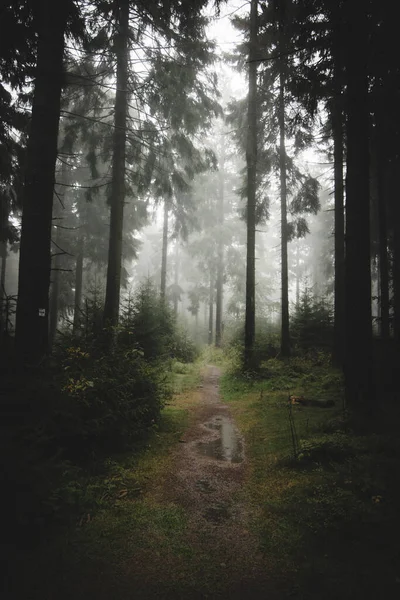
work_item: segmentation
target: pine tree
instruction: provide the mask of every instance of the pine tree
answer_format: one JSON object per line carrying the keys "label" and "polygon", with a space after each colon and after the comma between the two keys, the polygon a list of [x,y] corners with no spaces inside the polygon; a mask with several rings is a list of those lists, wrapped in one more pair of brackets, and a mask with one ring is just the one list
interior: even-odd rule
{"label": "pine tree", "polygon": [[36,73],[27,159],[22,218],[18,296],[16,324],[16,343],[20,356],[30,364],[38,362],[48,352],[49,295],[51,258],[50,251],[53,193],[57,152],[57,141],[60,110],[64,48],[64,37],[67,21],[67,3],[63,2],[56,4],[50,0],[41,0],[35,18],[38,40]]}
{"label": "pine tree", "polygon": [[221,347],[222,343],[222,323],[223,301],[224,258],[224,242],[222,233],[224,222],[224,206],[225,184],[225,146],[223,143],[221,150],[221,157],[219,167],[219,185],[218,190],[217,213],[218,225],[220,229],[221,233],[218,240],[218,247],[217,252],[218,256],[216,282],[216,305],[215,310],[216,314],[215,325],[215,343],[216,347]]}
{"label": "pine tree", "polygon": [[288,235],[287,212],[287,183],[286,160],[285,133],[285,98],[286,72],[286,46],[285,39],[287,34],[285,30],[286,16],[285,6],[286,0],[279,0],[278,9],[278,40],[277,51],[280,56],[279,61],[279,90],[278,111],[279,133],[279,160],[280,182],[281,222],[281,354],[284,358],[290,355],[289,311],[288,282]]}
{"label": "pine tree", "polygon": [[245,363],[247,367],[252,367],[255,336],[255,249],[256,227],[256,197],[257,157],[257,57],[258,49],[257,45],[258,27],[258,0],[251,0],[250,9],[249,66],[248,119],[248,127],[246,152],[247,174],[247,210],[246,214],[247,224],[246,283],[245,344]]}
{"label": "pine tree", "polygon": [[344,29],[341,22],[342,14],[341,8],[339,5],[332,8],[330,15],[330,27],[332,51],[332,86],[333,92],[329,103],[334,151],[334,189],[335,239],[335,254],[334,335],[333,360],[337,366],[343,366],[344,354],[345,316],[345,242],[344,219],[344,174],[343,170],[344,154],[344,116],[343,93],[343,57],[341,33]]}
{"label": "pine tree", "polygon": [[163,210],[163,222],[162,245],[161,273],[161,280],[160,289],[161,297],[164,301],[166,293],[167,269],[168,240],[168,226],[169,206],[167,200],[165,200]]}
{"label": "pine tree", "polygon": [[106,294],[104,309],[104,323],[108,326],[115,327],[118,322],[121,280],[122,253],[123,219],[125,197],[126,143],[128,103],[128,76],[129,0],[119,0],[116,5],[117,19],[117,33],[115,39],[115,50],[117,66],[114,127],[113,145],[112,179],[110,195],[110,228]]}
{"label": "pine tree", "polygon": [[367,6],[361,0],[350,0],[346,5],[345,37],[347,100],[347,121],[346,125],[347,141],[346,210],[346,344],[345,367],[346,399],[349,405],[371,407],[374,399],[372,354],[371,287],[370,258],[369,168],[369,107],[368,84],[368,19]]}

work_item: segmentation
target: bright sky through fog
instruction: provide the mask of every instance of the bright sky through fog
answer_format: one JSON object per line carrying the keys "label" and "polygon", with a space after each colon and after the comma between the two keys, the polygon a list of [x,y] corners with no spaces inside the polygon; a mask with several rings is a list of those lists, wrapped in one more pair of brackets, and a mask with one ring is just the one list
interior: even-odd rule
{"label": "bright sky through fog", "polygon": [[[232,52],[237,44],[243,41],[242,33],[236,30],[231,23],[231,18],[235,15],[245,15],[249,10],[249,3],[242,0],[230,0],[220,6],[220,15],[215,17],[215,8],[209,7],[207,14],[211,20],[208,30],[208,36],[217,44],[217,54],[222,57],[225,52]],[[246,84],[244,76],[233,69],[229,65],[225,63],[221,68],[225,76],[229,78],[230,82],[231,90],[234,95],[242,96],[246,94]]]}
{"label": "bright sky through fog", "polygon": [[[243,34],[235,29],[231,23],[231,18],[236,15],[241,16],[245,16],[249,14],[250,8],[250,2],[242,0],[229,0],[221,5],[219,18],[215,16],[215,8],[210,4],[206,12],[207,16],[212,20],[208,28],[208,37],[217,43],[217,52],[219,56],[223,57],[224,52],[230,52],[234,50],[235,45],[243,41]],[[232,94],[237,97],[244,97],[247,93],[247,86],[244,74],[240,74],[226,62],[217,68],[219,76],[223,74],[225,78],[229,79]],[[321,161],[327,158],[321,158],[320,153],[314,148],[310,148],[302,153],[303,167],[311,169]]]}
{"label": "bright sky through fog", "polygon": [[221,50],[231,50],[235,44],[242,39],[242,34],[234,29],[230,21],[231,17],[238,15],[245,15],[249,10],[249,2],[243,2],[243,0],[230,0],[222,5],[221,4],[219,17],[212,16],[216,13],[214,8],[210,8],[208,13],[211,18],[211,24],[209,28],[209,35],[221,46]]}

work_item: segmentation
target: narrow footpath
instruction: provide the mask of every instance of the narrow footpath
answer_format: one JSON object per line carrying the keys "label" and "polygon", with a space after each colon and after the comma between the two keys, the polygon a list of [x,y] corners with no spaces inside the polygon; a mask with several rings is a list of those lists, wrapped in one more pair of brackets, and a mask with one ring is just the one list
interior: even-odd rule
{"label": "narrow footpath", "polygon": [[[275,594],[272,592],[265,558],[259,550],[258,538],[251,530],[252,514],[243,490],[243,485],[248,474],[245,443],[233,420],[228,406],[221,402],[219,395],[220,369],[207,365],[200,388],[200,399],[190,426],[186,431],[175,451],[171,467],[149,492],[157,503],[175,504],[183,508],[187,516],[187,527],[185,533],[185,542],[190,550],[191,560],[175,559],[173,564],[161,557],[136,555],[128,562],[126,575],[141,583],[136,598],[259,598],[281,598],[274,585]],[[194,586],[181,588],[180,579],[186,582],[193,578]]]}
{"label": "narrow footpath", "polygon": [[220,369],[210,365],[203,369],[201,385],[177,400],[176,410],[189,410],[188,425],[181,438],[177,438],[167,458],[163,455],[153,458],[158,462],[157,477],[149,476],[143,493],[135,498],[128,495],[115,506],[98,513],[69,541],[64,559],[58,560],[58,569],[39,567],[38,572],[46,574],[38,588],[48,587],[44,579],[49,578],[48,590],[38,596],[33,586],[23,600],[42,598],[49,600],[145,600],[256,599],[280,600],[286,598],[278,581],[273,581],[267,557],[261,552],[257,532],[257,507],[253,506],[245,485],[251,468],[246,453],[246,445],[232,417],[229,407],[221,401],[219,394]]}

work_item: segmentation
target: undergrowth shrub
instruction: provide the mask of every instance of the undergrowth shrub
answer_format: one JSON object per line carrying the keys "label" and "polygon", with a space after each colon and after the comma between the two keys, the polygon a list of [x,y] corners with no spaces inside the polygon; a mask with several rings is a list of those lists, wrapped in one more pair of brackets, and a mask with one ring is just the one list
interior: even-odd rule
{"label": "undergrowth shrub", "polygon": [[169,357],[171,341],[175,333],[175,323],[173,315],[168,305],[161,299],[160,295],[151,280],[146,280],[139,288],[134,296],[130,295],[124,305],[121,316],[118,337],[119,344],[127,348],[136,347],[142,351],[146,361],[158,361]]}
{"label": "undergrowth shrub", "polygon": [[188,334],[186,330],[178,326],[176,327],[173,335],[169,343],[170,356],[183,363],[187,363],[194,362],[198,357],[200,353],[199,348],[195,344]]}
{"label": "undergrowth shrub", "polygon": [[[10,504],[16,507],[20,523],[52,511],[59,502],[49,502],[53,489],[59,489],[58,496],[72,506],[75,501],[90,502],[90,497],[75,478],[78,469],[88,469],[114,453],[134,448],[157,425],[161,410],[171,395],[171,367],[174,359],[182,365],[192,361],[198,352],[184,330],[178,329],[173,315],[150,282],[145,282],[134,296],[129,297],[122,312],[119,327],[111,332],[103,329],[101,313],[101,305],[97,297],[85,303],[80,318],[80,329],[76,331],[62,331],[52,355],[38,367],[18,378],[10,379],[13,409],[21,404],[20,412],[1,440],[2,455],[9,458],[0,465],[6,484],[20,498],[10,500]],[[24,494],[17,494],[20,487],[25,490]]]}
{"label": "undergrowth shrub", "polygon": [[184,329],[177,326],[175,318],[167,302],[162,298],[153,282],[148,278],[140,287],[134,296],[129,295],[124,305],[121,317],[118,338],[119,344],[128,348],[135,347],[141,350],[145,359],[152,362],[174,358],[183,363],[193,362],[198,357],[198,350]]}
{"label": "undergrowth shrub", "polygon": [[[66,349],[62,361],[64,372],[64,379],[61,383],[61,405],[65,408],[61,412],[59,437],[72,451],[71,444],[88,449],[98,448],[121,449],[138,439],[152,423],[158,419],[161,409],[169,395],[169,388],[161,368],[146,361],[142,351],[135,349],[116,348],[113,353],[92,360],[88,353],[79,348],[70,347]],[[68,420],[64,411],[70,414]],[[70,427],[65,425],[70,422]]]}
{"label": "undergrowth shrub", "polygon": [[314,297],[309,290],[306,289],[301,297],[299,302],[295,307],[294,313],[291,319],[291,337],[295,350],[315,355],[322,350],[326,353],[331,350],[333,343],[333,315],[331,305],[324,300]]}
{"label": "undergrowth shrub", "polygon": [[[263,368],[263,363],[268,360],[276,358],[280,352],[280,336],[276,325],[268,321],[264,318],[259,318],[256,323],[256,331],[257,333],[254,345],[253,354],[253,360],[254,370],[249,376],[256,377]],[[225,339],[224,350],[228,358],[234,357],[234,365],[231,370],[239,373],[243,371],[244,359],[244,325],[242,321],[238,323],[231,323],[227,329]]]}

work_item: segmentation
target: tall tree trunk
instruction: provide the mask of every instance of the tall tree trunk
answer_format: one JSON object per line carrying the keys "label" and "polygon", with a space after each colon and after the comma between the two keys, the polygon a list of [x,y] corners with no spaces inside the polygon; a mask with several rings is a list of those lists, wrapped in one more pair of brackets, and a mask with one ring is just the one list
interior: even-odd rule
{"label": "tall tree trunk", "polygon": [[83,277],[84,246],[85,242],[83,232],[80,232],[78,243],[77,253],[76,258],[75,281],[74,308],[73,331],[76,334],[79,330],[82,319],[81,311],[82,299]]}
{"label": "tall tree trunk", "polygon": [[0,285],[0,295],[2,299],[6,294],[5,283],[6,272],[7,260],[7,243],[8,242],[4,241],[0,243],[0,247],[2,264],[1,268]]}
{"label": "tall tree trunk", "polygon": [[389,273],[387,219],[385,183],[385,166],[386,160],[385,143],[385,139],[380,120],[382,116],[378,114],[378,121],[377,126],[378,132],[377,155],[377,177],[378,199],[379,254],[379,264],[378,268],[379,280],[379,301],[380,323],[380,335],[384,338],[388,338],[390,334],[389,329]]}
{"label": "tall tree trunk", "polygon": [[198,342],[199,338],[199,307],[197,311],[195,314],[195,339],[196,343]]}
{"label": "tall tree trunk", "polygon": [[246,156],[247,170],[247,244],[246,267],[246,298],[245,321],[245,363],[247,367],[251,367],[253,361],[255,334],[255,261],[256,191],[257,153],[257,54],[258,19],[257,13],[258,5],[258,0],[251,0],[250,15],[249,67],[248,117],[248,126]]}
{"label": "tall tree trunk", "polygon": [[49,339],[49,296],[51,257],[50,245],[51,241],[52,211],[57,151],[57,140],[59,124],[61,91],[63,76],[64,34],[66,23],[66,2],[54,2],[54,0],[39,0],[37,10],[38,42],[37,63],[25,178],[19,266],[18,297],[16,319],[16,347],[22,361],[31,364],[37,364],[48,351]]}
{"label": "tall tree trunk", "polygon": [[346,400],[349,405],[363,407],[363,413],[371,408],[374,398],[372,344],[370,247],[369,150],[369,105],[367,71],[368,41],[368,28],[367,5],[361,0],[348,0],[347,4],[345,41],[346,45],[347,107],[347,127],[346,222],[346,268],[345,273],[346,291],[345,376]]}
{"label": "tall tree trunk", "polygon": [[162,249],[161,276],[161,283],[160,294],[162,299],[165,300],[166,291],[167,269],[168,240],[168,217],[169,209],[167,201],[164,201],[164,211],[163,226]]}
{"label": "tall tree trunk", "polygon": [[6,328],[5,323],[7,319],[6,309],[6,294],[5,283],[7,260],[7,241],[2,241],[4,242],[0,242],[1,260],[2,261],[1,265],[0,288],[0,340],[2,335]]}
{"label": "tall tree trunk", "polygon": [[299,242],[297,239],[296,246],[296,302],[297,306],[299,306],[300,300],[300,261],[299,246]]}
{"label": "tall tree trunk", "polygon": [[394,198],[392,202],[393,210],[393,230],[392,234],[393,254],[393,301],[394,309],[393,320],[394,336],[396,343],[398,352],[400,352],[400,204],[397,197],[398,193],[397,186],[397,176],[400,166],[400,159],[397,157],[394,162],[393,168],[394,172],[391,174],[390,181],[391,179],[390,191]]}
{"label": "tall tree trunk", "polygon": [[218,243],[218,247],[216,291],[216,312],[215,335],[215,344],[217,347],[221,347],[222,341],[222,315],[223,293],[224,261],[224,244],[222,232],[224,220],[224,199],[225,177],[225,149],[222,145],[221,156],[221,162],[219,174],[219,183],[218,206],[217,205],[219,230]]}
{"label": "tall tree trunk", "polygon": [[179,278],[179,249],[178,240],[176,240],[175,251],[175,263],[174,282],[174,286],[173,307],[173,311],[176,319],[178,315],[178,300]]}
{"label": "tall tree trunk", "polygon": [[[49,340],[50,348],[53,347],[56,335],[58,321],[59,301],[59,296],[60,270],[62,262],[61,258],[63,251],[60,246],[61,238],[61,232],[59,226],[62,213],[68,188],[63,188],[61,184],[58,189],[58,197],[53,207],[52,241],[54,248],[54,253],[51,270],[50,310],[49,335]],[[65,185],[69,183],[68,172],[68,167],[66,163],[62,161],[61,166],[57,174],[57,178],[60,183]]]}
{"label": "tall tree trunk", "polygon": [[123,217],[125,200],[126,144],[126,137],[128,102],[128,76],[129,0],[117,0],[118,16],[117,33],[115,41],[117,70],[113,146],[113,154],[111,196],[110,227],[106,292],[104,310],[104,323],[108,326],[114,327],[118,324],[119,310],[122,260]]}
{"label": "tall tree trunk", "polygon": [[59,290],[60,259],[59,240],[60,236],[58,227],[56,227],[54,235],[55,247],[54,265],[52,269],[52,281],[50,299],[50,313],[49,336],[50,348],[54,345],[57,327],[58,319]]}
{"label": "tall tree trunk", "polygon": [[343,71],[342,48],[340,21],[341,16],[338,10],[334,9],[332,20],[333,57],[334,65],[334,92],[330,109],[334,150],[334,209],[335,227],[334,242],[335,268],[334,291],[334,334],[333,361],[336,366],[342,367],[344,359],[345,311],[345,244],[344,213],[344,175],[343,171],[344,153],[343,137],[344,133],[342,85]]}
{"label": "tall tree trunk", "polygon": [[345,258],[344,203],[343,162],[344,155],[343,148],[343,125],[342,112],[340,107],[334,103],[331,114],[332,120],[334,147],[334,207],[335,223],[334,246],[335,259],[334,302],[334,340],[333,359],[335,366],[343,366],[344,352],[345,308]]}
{"label": "tall tree trunk", "polygon": [[284,30],[285,22],[285,2],[281,0],[279,11],[279,52],[281,56],[280,61],[279,86],[279,105],[278,109],[279,131],[279,137],[280,141],[279,148],[280,190],[281,212],[281,355],[287,358],[290,354],[289,310],[288,277],[288,237],[287,214],[287,184],[286,161],[285,134],[285,87],[286,81],[285,46],[285,34]]}
{"label": "tall tree trunk", "polygon": [[212,345],[213,341],[213,325],[214,317],[213,313],[214,303],[214,277],[212,272],[210,272],[209,296],[209,314],[208,337],[208,345]]}
{"label": "tall tree trunk", "polygon": [[335,223],[334,246],[335,259],[334,302],[334,338],[333,359],[335,366],[343,366],[344,352],[345,308],[345,259],[344,204],[343,159],[344,159],[343,142],[343,118],[342,109],[339,103],[339,99],[335,98],[332,103],[331,113],[334,148],[334,207]]}

